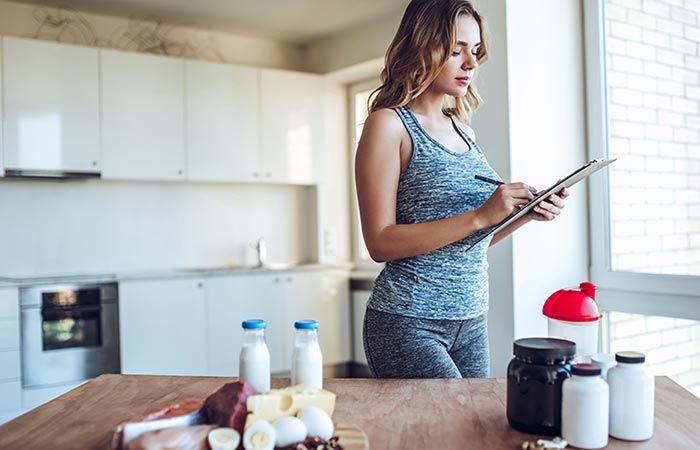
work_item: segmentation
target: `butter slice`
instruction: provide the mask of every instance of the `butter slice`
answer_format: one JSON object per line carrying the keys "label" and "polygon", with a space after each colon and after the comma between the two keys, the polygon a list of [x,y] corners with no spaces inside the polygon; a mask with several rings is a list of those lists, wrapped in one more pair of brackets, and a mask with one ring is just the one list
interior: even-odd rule
{"label": "butter slice", "polygon": [[282,389],[272,389],[266,394],[248,396],[246,404],[249,413],[246,420],[245,429],[247,430],[250,425],[261,420],[272,422],[278,418],[284,416],[295,416],[298,411],[302,408],[310,406],[315,406],[320,408],[326,412],[331,417],[334,411],[336,395],[329,391],[322,389],[315,389],[306,385],[298,385]]}

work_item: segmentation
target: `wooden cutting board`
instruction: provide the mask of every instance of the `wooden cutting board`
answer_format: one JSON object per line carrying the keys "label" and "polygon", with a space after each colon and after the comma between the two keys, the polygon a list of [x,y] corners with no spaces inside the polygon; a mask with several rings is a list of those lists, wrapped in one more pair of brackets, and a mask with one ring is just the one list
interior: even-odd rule
{"label": "wooden cutting board", "polygon": [[344,450],[369,450],[369,442],[366,434],[360,429],[352,425],[346,424],[337,424],[334,435],[339,437],[338,443],[342,446]]}

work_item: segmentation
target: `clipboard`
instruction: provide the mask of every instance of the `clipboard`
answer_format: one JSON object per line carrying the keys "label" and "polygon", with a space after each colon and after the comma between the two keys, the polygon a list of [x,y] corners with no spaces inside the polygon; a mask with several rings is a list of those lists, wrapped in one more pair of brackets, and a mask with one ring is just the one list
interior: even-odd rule
{"label": "clipboard", "polygon": [[594,173],[606,167],[618,159],[616,158],[605,160],[591,160],[568,175],[550,187],[539,192],[533,199],[492,228],[468,247],[467,251],[472,248],[487,237],[503,229],[528,213],[541,202],[545,200],[551,195],[560,192],[562,189],[570,187]]}

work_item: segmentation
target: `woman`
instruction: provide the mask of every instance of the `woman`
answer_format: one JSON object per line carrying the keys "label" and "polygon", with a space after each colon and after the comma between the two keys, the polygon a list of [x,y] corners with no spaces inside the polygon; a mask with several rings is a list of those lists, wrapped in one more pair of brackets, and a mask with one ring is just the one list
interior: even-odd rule
{"label": "woman", "polygon": [[375,93],[359,144],[356,159],[356,183],[365,243],[373,259],[387,264],[378,277],[366,311],[363,335],[366,356],[374,376],[398,378],[487,377],[489,364],[487,325],[488,295],[487,248],[531,220],[551,220],[560,214],[567,191],[552,196],[526,216],[467,250],[473,242],[533,197],[534,189],[523,183],[508,183],[497,186],[475,179],[475,175],[498,179],[476,142],[474,132],[466,123],[481,101],[471,82],[477,68],[488,57],[482,18],[467,0],[412,0],[408,6],[386,56],[381,85]]}

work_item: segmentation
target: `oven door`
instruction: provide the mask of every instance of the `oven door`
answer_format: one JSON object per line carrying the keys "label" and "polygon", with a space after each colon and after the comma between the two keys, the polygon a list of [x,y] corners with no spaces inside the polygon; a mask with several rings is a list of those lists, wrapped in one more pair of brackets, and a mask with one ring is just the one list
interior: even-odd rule
{"label": "oven door", "polygon": [[62,384],[89,379],[104,373],[119,373],[118,308],[115,288],[113,297],[105,294],[111,291],[99,286],[81,287],[30,289],[21,293],[22,343],[22,378],[24,387],[33,387]]}

